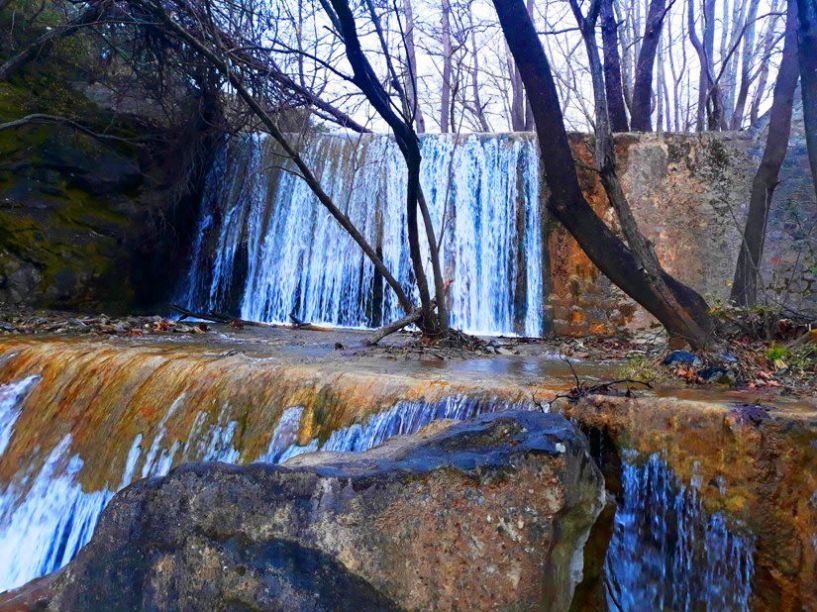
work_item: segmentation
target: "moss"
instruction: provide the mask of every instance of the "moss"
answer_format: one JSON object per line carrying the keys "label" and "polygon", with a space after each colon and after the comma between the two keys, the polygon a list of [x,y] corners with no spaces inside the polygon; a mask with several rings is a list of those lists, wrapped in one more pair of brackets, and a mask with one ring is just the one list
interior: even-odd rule
{"label": "moss", "polygon": [[626,379],[642,381],[651,383],[665,376],[665,372],[658,366],[654,360],[641,355],[637,355],[628,358],[626,362],[619,367],[616,371],[616,376],[621,379]]}

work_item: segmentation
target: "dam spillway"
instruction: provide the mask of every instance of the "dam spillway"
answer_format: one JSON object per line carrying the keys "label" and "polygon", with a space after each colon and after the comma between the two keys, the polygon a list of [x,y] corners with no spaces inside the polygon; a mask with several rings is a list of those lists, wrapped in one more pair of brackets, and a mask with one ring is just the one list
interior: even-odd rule
{"label": "dam spillway", "polygon": [[[236,138],[222,148],[209,176],[189,275],[184,279],[179,298],[192,309],[235,313],[248,320],[288,323],[290,315],[311,323],[353,327],[375,327],[404,316],[395,298],[359,248],[315,198],[304,181],[288,168],[268,138],[255,135]],[[452,326],[471,332],[541,336],[549,326],[544,306],[547,278],[544,213],[535,141],[531,135],[510,134],[505,136],[421,137],[423,158],[421,181],[434,225],[446,279],[451,282],[448,295]],[[333,199],[369,241],[404,288],[412,294],[413,276],[407,245],[405,199],[405,164],[391,137],[326,135],[317,137],[305,147],[304,158]],[[428,245],[423,234],[421,241],[426,265],[430,271]]]}

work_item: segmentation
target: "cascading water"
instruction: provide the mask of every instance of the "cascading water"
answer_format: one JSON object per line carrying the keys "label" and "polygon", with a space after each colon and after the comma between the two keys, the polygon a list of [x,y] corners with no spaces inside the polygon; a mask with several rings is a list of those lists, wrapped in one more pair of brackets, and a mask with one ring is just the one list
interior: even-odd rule
{"label": "cascading water", "polygon": [[[166,410],[155,428],[136,434],[129,448],[121,477],[97,490],[87,491],[80,482],[84,461],[72,448],[72,435],[65,435],[38,465],[34,462],[18,472],[0,491],[0,591],[16,587],[66,565],[89,540],[104,508],[117,491],[131,483],[137,477],[163,476],[175,465],[188,462],[212,462],[239,463],[241,458],[238,422],[232,418],[229,406],[223,405],[215,418],[205,411],[196,412],[185,440],[171,434],[170,424],[186,403],[186,394],[182,393]],[[529,407],[527,403],[519,404],[498,400],[481,400],[455,395],[436,402],[404,401],[363,421],[334,431],[322,446],[316,439],[305,445],[298,445],[297,440],[305,409],[299,405],[283,410],[266,452],[257,461],[278,463],[301,453],[316,450],[362,452],[394,436],[414,433],[433,420],[470,418],[485,412]],[[6,447],[13,437],[14,424],[25,408],[24,402],[28,390],[37,383],[38,377],[32,376],[18,382],[0,386],[0,444]],[[4,455],[0,455],[0,469],[7,468],[3,465]]]}
{"label": "cascading water", "polygon": [[[303,180],[281,168],[274,146],[261,136],[248,136],[225,145],[210,174],[191,269],[180,298],[193,310],[232,311],[251,321],[288,322],[290,314],[309,322],[343,326],[374,327],[403,316],[395,299],[357,245],[318,202]],[[546,330],[544,224],[540,193],[539,165],[535,144],[530,136],[516,134],[496,136],[424,136],[421,140],[423,159],[421,181],[439,239],[445,278],[452,281],[448,292],[452,326],[471,332],[540,335]],[[405,165],[393,140],[385,136],[356,136],[326,135],[316,137],[305,149],[304,156],[325,189],[380,254],[385,264],[405,288],[412,288],[412,273],[406,238]],[[428,244],[422,243],[428,261]]]}
{"label": "cascading water", "polygon": [[300,422],[304,409],[300,407],[293,407],[284,412],[267,451],[258,461],[278,463],[304,453],[317,451],[334,452],[364,452],[395,436],[411,435],[435,420],[468,420],[486,412],[497,412],[515,409],[532,409],[534,404],[509,402],[500,400],[482,401],[464,396],[455,396],[431,403],[423,401],[400,401],[392,408],[369,417],[365,423],[352,425],[332,432],[327,441],[322,444],[315,438],[305,445],[298,445],[296,441]]}
{"label": "cascading water", "polygon": [[[469,419],[485,412],[535,408],[531,401],[516,402],[452,390],[428,400],[397,400],[435,392],[425,381],[410,390],[403,386],[412,379],[372,384],[371,375],[330,377],[321,369],[280,367],[268,358],[154,347],[106,348],[80,343],[19,342],[0,361],[0,443],[0,590],[14,587],[66,565],[91,537],[101,513],[114,494],[137,478],[165,475],[172,467],[186,462],[279,463],[310,450],[362,452],[394,436],[414,433],[435,419]],[[624,610],[657,609],[746,609],[751,595],[753,541],[731,528],[722,515],[706,513],[699,498],[697,480],[684,487],[657,454],[644,461],[627,454],[622,470],[623,491],[605,564],[607,594],[611,607]]]}
{"label": "cascading water", "polygon": [[625,453],[622,469],[623,494],[615,518],[615,529],[605,562],[607,602],[612,610],[748,610],[753,572],[754,545],[751,538],[730,530],[723,514],[706,514],[698,495],[700,484],[695,476],[689,486],[683,486],[658,454],[653,454],[644,462],[639,463],[634,453]]}

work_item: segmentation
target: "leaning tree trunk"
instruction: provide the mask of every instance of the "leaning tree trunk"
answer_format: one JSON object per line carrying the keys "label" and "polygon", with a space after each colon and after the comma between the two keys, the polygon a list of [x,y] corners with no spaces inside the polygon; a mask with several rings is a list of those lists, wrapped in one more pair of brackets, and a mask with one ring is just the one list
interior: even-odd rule
{"label": "leaning tree trunk", "polygon": [[760,165],[753,182],[748,214],[731,293],[731,301],[742,306],[751,306],[757,302],[759,266],[762,257],[772,196],[779,181],[779,172],[787,151],[790,134],[793,103],[799,74],[797,40],[797,0],[789,0],[783,55],[774,92],[766,145]]}
{"label": "leaning tree trunk", "polygon": [[570,232],[594,264],[621,289],[643,306],[663,324],[671,335],[684,338],[696,348],[707,344],[712,326],[706,303],[698,294],[661,270],[662,278],[673,294],[681,309],[672,306],[657,292],[643,261],[614,234],[595,213],[581,192],[550,65],[532,22],[521,0],[493,0],[506,40],[518,66],[532,107],[547,183],[551,193],[547,203],[548,209]]}
{"label": "leaning tree trunk", "polygon": [[611,128],[613,132],[629,132],[629,124],[626,112],[626,105],[623,90],[621,67],[621,60],[619,52],[618,27],[613,8],[613,0],[601,0],[600,12],[602,23],[602,35],[604,59],[604,81]]}
{"label": "leaning tree trunk", "polygon": [[[410,256],[421,305],[422,317],[418,323],[425,335],[437,336],[448,332],[447,310],[445,306],[445,292],[435,235],[428,210],[420,188],[420,169],[422,158],[417,135],[408,121],[397,114],[388,95],[362,49],[354,17],[348,0],[321,0],[326,11],[335,10],[331,16],[343,39],[347,59],[353,70],[353,81],[381,117],[389,126],[406,163],[408,172],[406,201],[407,211],[407,232]],[[436,311],[430,295],[420,244],[418,220],[418,208],[423,217],[433,270],[436,302]]]}
{"label": "leaning tree trunk", "polygon": [[804,117],[808,150],[813,181],[817,193],[817,0],[797,0],[798,8],[798,22],[799,56]]}
{"label": "leaning tree trunk", "polygon": [[595,160],[603,187],[615,212],[628,247],[635,259],[639,261],[650,289],[667,307],[677,313],[684,325],[697,334],[706,335],[695,319],[678,300],[666,279],[666,275],[649,240],[641,233],[617,174],[615,148],[611,128],[603,78],[603,70],[595,33],[598,16],[598,4],[591,5],[591,12],[587,17],[583,16],[578,0],[570,0],[571,7],[576,18],[584,43],[589,63],[594,101],[595,123]]}
{"label": "leaning tree trunk", "polygon": [[320,202],[360,247],[393,290],[403,310],[407,313],[415,312],[414,306],[398,281],[392,275],[375,250],[348,217],[337,207],[332,199],[322,188],[320,184],[300,155],[289,143],[270,115],[265,111],[243,83],[241,79],[224,58],[223,48],[220,53],[213,51],[179,24],[172,20],[162,7],[145,4],[146,8],[173,33],[188,44],[210,63],[227,79],[238,95],[265,126],[274,139],[280,144],[286,155],[295,165],[303,179]]}
{"label": "leaning tree trunk", "polygon": [[635,83],[633,93],[633,102],[631,116],[631,126],[634,131],[647,132],[652,131],[652,123],[651,119],[653,90],[652,86],[654,65],[664,20],[667,11],[666,0],[651,0],[648,13],[646,26],[641,48],[637,61]]}

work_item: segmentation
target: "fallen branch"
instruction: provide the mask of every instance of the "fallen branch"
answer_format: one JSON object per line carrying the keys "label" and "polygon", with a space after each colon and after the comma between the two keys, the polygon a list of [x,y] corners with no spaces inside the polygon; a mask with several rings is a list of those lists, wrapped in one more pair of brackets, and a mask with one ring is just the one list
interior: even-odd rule
{"label": "fallen branch", "polygon": [[387,336],[396,332],[410,325],[419,321],[422,316],[422,312],[420,309],[416,309],[405,317],[378,329],[375,333],[366,343],[370,346],[378,345],[378,342]]}
{"label": "fallen branch", "polygon": [[311,327],[311,324],[301,320],[292,313],[290,313],[289,317],[292,327],[296,329],[307,329]]}
{"label": "fallen branch", "polygon": [[[558,394],[548,403],[550,404],[559,399],[566,399],[572,403],[577,401],[582,398],[591,395],[603,395],[620,394],[620,391],[613,388],[621,384],[640,385],[648,389],[653,389],[651,383],[646,381],[626,378],[610,381],[606,381],[593,385],[588,385],[580,379],[570,360],[563,359],[570,369],[576,385],[566,394]],[[628,386],[627,390],[623,395],[627,397],[631,396],[631,390]]]}
{"label": "fallen branch", "polygon": [[170,306],[172,310],[182,315],[179,320],[181,321],[187,318],[195,318],[216,323],[226,324],[235,327],[253,327],[272,328],[290,330],[298,330],[319,331],[323,332],[334,331],[333,328],[305,323],[290,315],[292,321],[291,325],[251,321],[213,312],[202,313],[193,311],[175,304]]}
{"label": "fallen branch", "polygon": [[182,315],[179,320],[181,321],[187,318],[194,318],[217,323],[229,324],[236,326],[277,327],[273,324],[250,321],[240,319],[226,315],[212,312],[205,313],[195,312],[181,306],[173,304],[170,308]]}
{"label": "fallen branch", "polygon": [[133,139],[120,137],[114,135],[98,133],[79,123],[68,118],[54,115],[35,113],[4,123],[0,123],[0,131],[22,127],[31,124],[63,124],[101,141],[113,141],[122,142],[142,146]]}

